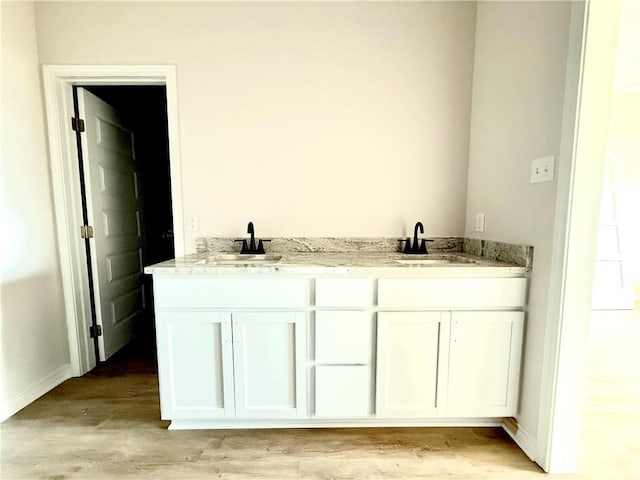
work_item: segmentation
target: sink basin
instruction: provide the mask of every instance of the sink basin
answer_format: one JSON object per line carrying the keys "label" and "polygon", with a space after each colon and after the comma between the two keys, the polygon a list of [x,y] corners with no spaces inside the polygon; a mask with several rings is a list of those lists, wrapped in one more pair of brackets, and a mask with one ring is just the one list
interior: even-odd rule
{"label": "sink basin", "polygon": [[421,259],[409,260],[399,259],[395,261],[400,264],[411,265],[435,265],[448,264],[457,263],[451,260],[441,259]]}
{"label": "sink basin", "polygon": [[264,254],[220,254],[209,257],[206,261],[207,264],[228,265],[257,264],[270,264],[279,262],[283,256],[280,255]]}
{"label": "sink basin", "polygon": [[455,255],[433,255],[426,258],[428,256],[421,256],[417,258],[410,258],[396,259],[396,262],[405,265],[414,265],[418,266],[422,265],[426,266],[431,265],[442,265],[465,264],[475,263],[473,260],[463,257]]}

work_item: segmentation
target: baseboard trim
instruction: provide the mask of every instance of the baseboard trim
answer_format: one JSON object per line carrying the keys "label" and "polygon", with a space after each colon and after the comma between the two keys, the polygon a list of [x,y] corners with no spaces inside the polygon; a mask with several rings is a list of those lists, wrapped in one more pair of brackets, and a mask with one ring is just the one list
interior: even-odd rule
{"label": "baseboard trim", "polygon": [[172,420],[168,428],[170,430],[219,429],[249,429],[272,428],[356,428],[379,427],[498,427],[502,426],[500,419],[493,418],[435,419],[426,420],[422,419],[409,420],[393,419],[375,419],[371,418],[358,420],[354,419],[336,420],[311,418],[313,419],[285,420],[246,420],[240,419],[226,420],[222,419],[218,420]]}
{"label": "baseboard trim", "polygon": [[72,377],[72,369],[69,363],[58,368],[20,393],[3,401],[0,405],[0,422],[4,421],[28,405],[56,387],[66,380]]}
{"label": "baseboard trim", "polygon": [[514,421],[510,419],[506,419],[502,426],[507,433],[527,456],[531,461],[536,462],[537,454],[536,442],[530,434]]}

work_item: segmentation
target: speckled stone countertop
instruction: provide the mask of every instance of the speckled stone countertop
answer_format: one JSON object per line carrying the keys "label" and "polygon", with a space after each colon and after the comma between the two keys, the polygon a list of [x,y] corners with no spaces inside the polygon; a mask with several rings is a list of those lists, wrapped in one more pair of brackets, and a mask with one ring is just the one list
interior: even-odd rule
{"label": "speckled stone countertop", "polygon": [[437,253],[426,255],[407,255],[395,252],[379,253],[345,252],[278,253],[281,258],[275,263],[246,262],[237,264],[228,263],[221,259],[220,253],[210,252],[201,252],[146,267],[144,272],[149,274],[208,275],[242,276],[249,275],[279,275],[283,274],[312,276],[333,275],[359,275],[371,277],[385,277],[392,276],[413,277],[448,276],[524,276],[529,273],[530,268],[510,263],[502,262],[464,253]]}

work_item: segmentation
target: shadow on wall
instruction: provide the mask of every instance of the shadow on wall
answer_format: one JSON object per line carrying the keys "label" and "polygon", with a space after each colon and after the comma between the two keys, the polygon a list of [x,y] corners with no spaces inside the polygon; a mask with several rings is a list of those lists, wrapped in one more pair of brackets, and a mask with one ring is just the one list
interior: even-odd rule
{"label": "shadow on wall", "polygon": [[[7,398],[10,392],[15,396],[22,395],[25,388],[24,382],[25,378],[43,380],[38,378],[44,372],[50,373],[50,365],[68,365],[70,361],[68,349],[67,331],[62,300],[57,272],[39,274],[3,282],[0,286],[1,293],[0,308],[2,319],[0,323],[0,409],[4,410],[11,402],[13,398]],[[0,410],[0,418],[3,418],[6,412]]]}

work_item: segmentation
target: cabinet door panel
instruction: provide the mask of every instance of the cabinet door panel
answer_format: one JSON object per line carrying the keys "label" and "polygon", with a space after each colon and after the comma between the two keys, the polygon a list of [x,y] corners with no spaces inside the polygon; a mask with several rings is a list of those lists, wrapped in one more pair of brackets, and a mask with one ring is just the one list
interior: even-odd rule
{"label": "cabinet door panel", "polygon": [[238,313],[233,315],[234,363],[236,394],[236,413],[239,418],[294,418],[306,415],[306,314],[294,312],[277,312],[275,313]]}
{"label": "cabinet door panel", "polygon": [[[174,419],[189,419],[231,417],[234,415],[230,315],[222,313],[173,312],[160,314],[164,321],[158,322],[158,327],[163,333],[163,345],[159,345],[159,372],[162,397],[170,400],[163,403],[163,418],[169,416]],[[167,415],[166,409],[170,410],[171,414]],[[161,355],[160,349],[167,355]]]}
{"label": "cabinet door panel", "polygon": [[450,416],[511,416],[516,414],[517,400],[517,389],[520,367],[523,313],[519,312],[456,312],[452,316],[448,410]]}
{"label": "cabinet door panel", "polygon": [[433,416],[438,413],[438,407],[442,405],[442,399],[445,394],[444,390],[438,392],[438,385],[445,385],[449,314],[440,312],[418,313],[399,312],[393,313],[380,312],[378,316],[378,340],[376,394],[376,416],[381,417],[398,417],[411,418]]}
{"label": "cabinet door panel", "polygon": [[370,366],[348,366],[316,366],[316,382],[315,391],[316,417],[323,418],[358,418],[370,416],[371,391],[370,382]]}

